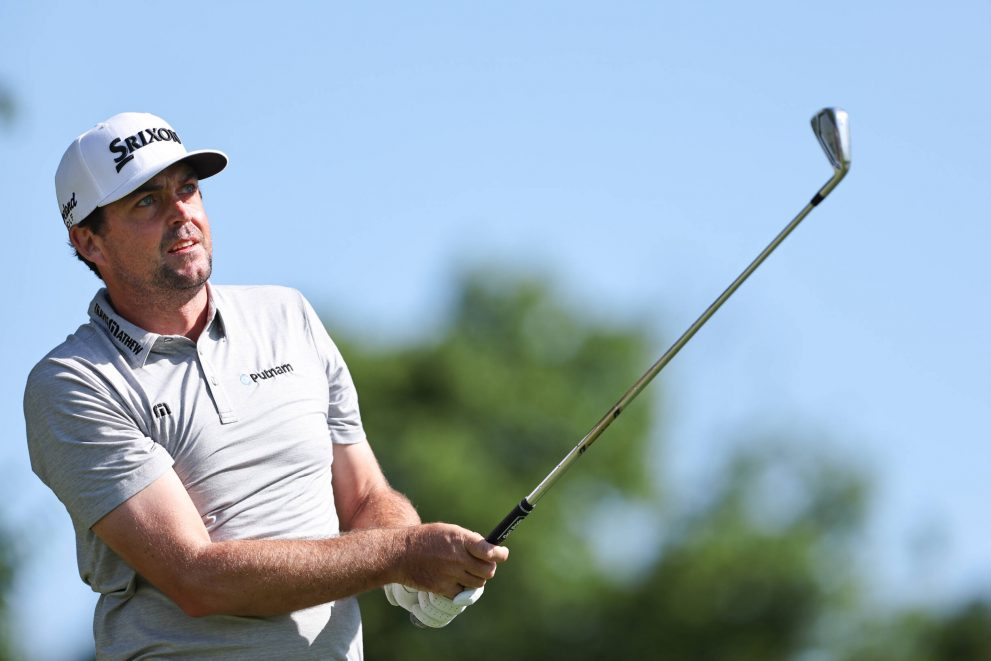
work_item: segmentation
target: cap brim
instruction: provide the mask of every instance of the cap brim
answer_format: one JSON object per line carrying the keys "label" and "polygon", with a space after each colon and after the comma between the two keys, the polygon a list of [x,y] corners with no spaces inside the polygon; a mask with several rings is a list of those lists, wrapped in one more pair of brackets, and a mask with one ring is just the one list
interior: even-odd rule
{"label": "cap brim", "polygon": [[223,170],[228,165],[228,158],[225,153],[215,150],[196,150],[184,154],[174,159],[164,161],[156,171],[148,173],[140,173],[131,179],[125,182],[106,196],[96,206],[101,207],[117,201],[128,195],[145,183],[169,167],[180,162],[188,162],[192,167],[200,180],[213,176]]}
{"label": "cap brim", "polygon": [[199,179],[205,179],[221,172],[228,165],[228,157],[223,152],[212,150],[198,150],[189,153],[187,157],[180,159],[176,162],[182,161],[189,162],[196,172]]}

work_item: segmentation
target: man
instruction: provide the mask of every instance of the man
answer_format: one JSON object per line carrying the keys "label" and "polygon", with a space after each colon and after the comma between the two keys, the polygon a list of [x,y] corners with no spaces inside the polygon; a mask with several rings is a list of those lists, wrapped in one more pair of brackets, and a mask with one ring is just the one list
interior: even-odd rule
{"label": "man", "polygon": [[342,357],[307,300],[288,288],[215,286],[210,283],[212,243],[198,182],[223,170],[229,160],[221,151],[187,151],[172,126],[152,114],[123,112],[77,137],[64,154],[55,177],[58,204],[76,254],[106,283],[89,305],[90,320],[40,361],[29,376],[24,398],[31,466],[66,506],[75,529],[80,576],[100,596],[93,621],[99,659],[360,659],[363,653],[356,594],[383,586],[391,604],[403,606],[427,626],[442,627],[477,598],[509,550],[489,544],[478,534],[447,523],[422,524],[408,500],[389,486],[364,435],[354,385]]}

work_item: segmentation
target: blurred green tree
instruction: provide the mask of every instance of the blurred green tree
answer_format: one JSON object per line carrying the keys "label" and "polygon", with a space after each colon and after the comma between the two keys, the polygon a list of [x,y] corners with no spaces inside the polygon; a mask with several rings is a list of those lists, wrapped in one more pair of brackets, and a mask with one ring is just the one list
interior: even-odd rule
{"label": "blurred green tree", "polygon": [[931,652],[932,658],[983,661],[991,661],[991,606],[985,601],[973,600],[951,610],[947,615],[938,618],[937,624],[926,637],[925,644]]}
{"label": "blurred green tree", "polygon": [[10,611],[9,596],[15,574],[16,562],[13,536],[5,527],[0,527],[0,661],[13,661],[21,657],[16,653],[16,647],[10,628]]}
{"label": "blurred green tree", "polygon": [[[669,659],[789,659],[816,646],[820,620],[858,591],[849,551],[861,521],[866,483],[855,471],[828,457],[803,455],[784,442],[752,443],[727,462],[702,506],[679,505],[664,489],[666,480],[650,468],[660,443],[650,437],[650,404],[641,401],[616,421],[588,458],[566,476],[510,540],[511,556],[478,605],[441,632],[415,630],[375,592],[362,597],[369,657],[417,659],[469,651],[477,659],[638,658],[660,654]],[[643,333],[591,323],[557,303],[546,285],[488,274],[469,275],[457,298],[449,325],[434,341],[395,350],[349,345],[343,348],[359,387],[367,431],[394,486],[410,495],[425,520],[448,520],[487,532],[574,444],[652,361]],[[639,546],[639,567],[611,563],[597,532],[609,518],[639,511],[642,526],[627,531],[611,544]]]}
{"label": "blurred green tree", "polygon": [[[3,521],[0,521],[0,661],[6,661],[21,658],[15,652],[16,643],[13,639],[10,623],[9,594],[12,587],[17,565],[14,541],[15,537],[5,526]],[[12,123],[16,113],[16,106],[13,93],[0,80],[0,130]]]}
{"label": "blurred green tree", "polygon": [[12,123],[16,115],[17,106],[15,102],[13,93],[0,80],[0,125]]}
{"label": "blurred green tree", "polygon": [[620,658],[640,658],[659,652],[666,659],[714,659],[730,661],[788,659],[836,644],[823,624],[854,607],[860,588],[853,551],[862,520],[865,483],[856,471],[833,458],[781,441],[756,438],[736,451],[712,480],[710,496],[700,506],[688,507],[671,522],[671,531],[655,565],[633,593],[620,597],[614,625],[625,627]]}
{"label": "blurred green tree", "polygon": [[845,647],[844,653],[836,656],[844,661],[872,661],[876,659],[896,659],[903,661],[991,661],[991,606],[985,601],[975,599],[943,609],[924,606],[895,608],[894,612],[861,618],[856,634]]}
{"label": "blurred green tree", "polygon": [[[449,327],[433,342],[405,349],[378,351],[356,346],[343,348],[359,388],[367,431],[390,481],[413,500],[425,520],[450,520],[485,533],[528,492],[628,386],[644,363],[647,348],[643,335],[579,323],[573,315],[554,302],[543,284],[475,275],[461,289]],[[549,626],[563,627],[563,634],[589,615],[583,608],[588,596],[605,590],[609,575],[599,567],[589,538],[589,516],[604,497],[642,503],[658,501],[655,483],[645,471],[649,406],[640,406],[618,419],[610,430],[613,440],[593,447],[595,457],[562,481],[523,526],[526,532],[513,538],[512,561],[500,573],[499,587],[488,590],[475,623],[455,621],[444,633],[445,645],[471,650],[485,645],[484,658],[525,658],[535,644],[529,628],[547,632]],[[370,658],[388,658],[401,648],[403,658],[434,657],[439,640],[416,629],[388,607],[378,593],[362,598],[366,617],[366,643]]]}

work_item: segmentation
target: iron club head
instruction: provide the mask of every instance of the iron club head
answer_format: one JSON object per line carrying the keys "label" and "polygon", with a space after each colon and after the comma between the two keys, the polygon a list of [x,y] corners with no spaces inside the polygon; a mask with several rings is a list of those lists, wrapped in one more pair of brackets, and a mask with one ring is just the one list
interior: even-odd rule
{"label": "iron club head", "polygon": [[824,108],[812,117],[811,123],[813,130],[835,171],[846,173],[851,164],[850,143],[850,134],[847,111],[837,108]]}

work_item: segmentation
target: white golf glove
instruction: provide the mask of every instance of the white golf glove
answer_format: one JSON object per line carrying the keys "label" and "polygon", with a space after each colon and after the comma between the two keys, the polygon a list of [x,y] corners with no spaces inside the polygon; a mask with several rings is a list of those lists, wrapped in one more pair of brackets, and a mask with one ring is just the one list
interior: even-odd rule
{"label": "white golf glove", "polygon": [[387,600],[391,605],[401,607],[411,612],[413,607],[418,605],[418,591],[397,583],[390,583],[383,587]]}
{"label": "white golf glove", "polygon": [[441,628],[445,626],[469,606],[477,602],[484,592],[484,588],[466,589],[452,599],[433,593],[416,590],[396,583],[384,586],[386,597],[391,605],[402,607],[411,613],[411,621],[420,626],[435,628]]}

